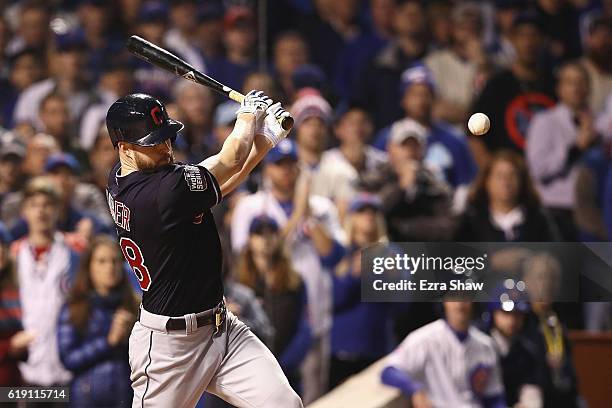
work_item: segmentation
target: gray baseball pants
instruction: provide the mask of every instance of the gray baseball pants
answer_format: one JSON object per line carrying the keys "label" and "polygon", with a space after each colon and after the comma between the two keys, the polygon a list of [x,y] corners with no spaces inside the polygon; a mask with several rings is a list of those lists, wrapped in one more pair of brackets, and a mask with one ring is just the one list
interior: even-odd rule
{"label": "gray baseball pants", "polygon": [[132,406],[142,408],[194,407],[205,390],[238,407],[259,408],[299,408],[303,406],[299,397],[293,390],[272,353],[238,318],[228,311],[225,323],[218,333],[214,334],[214,326],[195,327],[195,314],[185,315],[187,330],[167,332],[166,323],[169,317],[150,313],[141,308],[140,320],[135,323],[129,339],[129,361],[131,368],[131,378],[134,395]]}

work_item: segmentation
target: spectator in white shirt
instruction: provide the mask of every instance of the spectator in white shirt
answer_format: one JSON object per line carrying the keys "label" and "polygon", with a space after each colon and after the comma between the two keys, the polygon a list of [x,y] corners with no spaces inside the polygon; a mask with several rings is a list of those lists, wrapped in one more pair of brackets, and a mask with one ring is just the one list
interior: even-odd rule
{"label": "spectator in white shirt", "polygon": [[307,403],[317,398],[326,391],[329,360],[332,298],[332,292],[330,272],[344,255],[344,236],[337,217],[337,212],[332,202],[327,198],[310,194],[309,175],[303,174],[298,184],[300,173],[295,144],[289,139],[285,139],[268,153],[265,159],[264,174],[269,187],[249,196],[242,198],[237,204],[234,211],[231,231],[232,247],[235,253],[240,251],[247,242],[249,227],[253,219],[264,214],[276,221],[281,229],[285,243],[289,247],[294,268],[304,281],[309,301],[309,315],[313,338],[312,347],[303,365],[303,400]]}
{"label": "spectator in white shirt", "polygon": [[323,153],[319,167],[314,177],[316,186],[318,186],[317,193],[333,200],[337,206],[342,220],[349,202],[351,201],[355,194],[360,175],[365,172],[374,171],[387,161],[386,153],[369,145],[373,131],[373,123],[368,113],[359,107],[352,107],[340,116],[334,128],[336,136],[340,142],[340,146],[328,150]]}
{"label": "spectator in white shirt", "polygon": [[55,230],[59,212],[59,195],[47,178],[40,177],[32,180],[25,188],[22,213],[28,225],[29,232],[26,237],[14,243],[11,250],[16,260],[24,329],[33,332],[35,337],[29,348],[28,360],[20,365],[21,374],[27,384],[38,386],[66,385],[72,376],[64,368],[59,357],[56,336],[56,330],[60,309],[66,298],[77,263],[77,257],[67,242],[66,237]]}
{"label": "spectator in white shirt", "polygon": [[23,91],[17,102],[14,114],[14,120],[16,124],[25,123],[32,125],[35,129],[42,130],[42,123],[39,114],[39,106],[44,98],[51,93],[56,93],[64,97],[66,101],[71,120],[77,123],[84,111],[91,101],[91,94],[87,87],[84,75],[84,50],[85,44],[82,38],[75,34],[66,34],[56,37],[56,49],[51,53],[50,64],[51,77],[32,85]]}
{"label": "spectator in white shirt", "polygon": [[548,208],[556,222],[564,240],[575,241],[576,235],[572,210],[575,204],[575,186],[578,164],[583,153],[595,145],[599,138],[595,125],[594,117],[589,108],[589,75],[580,63],[570,62],[560,68],[557,92],[560,102],[552,108],[537,114],[533,118],[528,129],[527,146],[526,150],[529,167],[544,206]]}

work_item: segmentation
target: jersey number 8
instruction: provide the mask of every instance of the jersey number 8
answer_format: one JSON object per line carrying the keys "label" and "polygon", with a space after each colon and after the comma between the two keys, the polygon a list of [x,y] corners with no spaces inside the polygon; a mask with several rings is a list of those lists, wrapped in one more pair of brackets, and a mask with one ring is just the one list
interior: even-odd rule
{"label": "jersey number 8", "polygon": [[150,274],[148,269],[144,264],[144,259],[141,251],[138,245],[132,239],[123,237],[121,238],[119,243],[123,254],[126,260],[135,274],[143,291],[147,291],[149,289],[151,282]]}

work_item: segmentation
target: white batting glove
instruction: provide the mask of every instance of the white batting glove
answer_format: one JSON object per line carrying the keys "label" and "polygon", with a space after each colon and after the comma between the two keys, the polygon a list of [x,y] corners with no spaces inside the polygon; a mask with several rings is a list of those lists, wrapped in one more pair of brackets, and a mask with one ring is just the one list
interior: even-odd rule
{"label": "white batting glove", "polygon": [[283,129],[280,122],[285,117],[290,116],[290,113],[283,109],[280,102],[278,102],[266,108],[266,116],[263,122],[263,126],[257,133],[261,134],[269,140],[274,147],[289,134],[290,130]]}
{"label": "white batting glove", "polygon": [[260,123],[269,105],[266,101],[271,100],[261,91],[252,90],[245,96],[239,108],[236,113],[237,117],[241,114],[246,113],[254,114],[256,119],[256,123]]}

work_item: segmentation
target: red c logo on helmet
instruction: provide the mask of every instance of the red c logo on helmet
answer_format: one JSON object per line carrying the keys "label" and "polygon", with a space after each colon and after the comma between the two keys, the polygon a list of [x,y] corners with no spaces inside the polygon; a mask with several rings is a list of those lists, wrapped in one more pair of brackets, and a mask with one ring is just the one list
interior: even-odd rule
{"label": "red c logo on helmet", "polygon": [[151,109],[150,114],[153,120],[156,125],[161,125],[163,122],[163,117],[161,117],[161,110],[159,106],[156,106]]}

